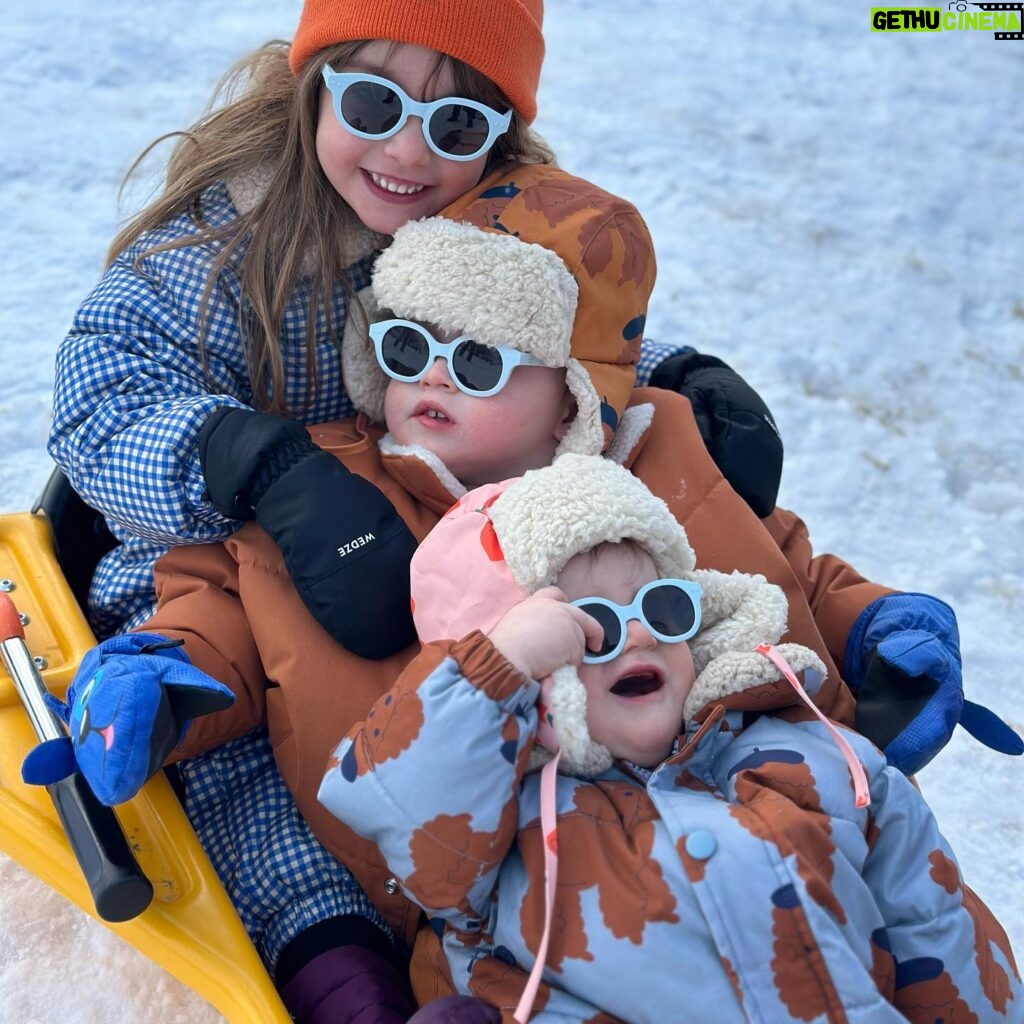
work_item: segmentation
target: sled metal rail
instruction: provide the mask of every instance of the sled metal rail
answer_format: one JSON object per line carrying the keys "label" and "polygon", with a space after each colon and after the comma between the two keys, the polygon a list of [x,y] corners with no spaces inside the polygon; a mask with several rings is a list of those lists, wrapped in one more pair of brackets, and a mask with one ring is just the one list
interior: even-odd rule
{"label": "sled metal rail", "polygon": [[[171,786],[160,772],[132,800],[115,811],[138,863],[154,886],[153,902],[141,915],[121,924],[102,921],[96,913],[93,899],[45,789],[21,782],[21,761],[39,739],[11,679],[0,665],[0,850],[202,996],[232,1023],[286,1024],[291,1021],[229,900],[212,869]],[[57,563],[49,522],[44,515],[25,513],[0,515],[0,587],[9,590],[23,616],[26,643],[49,690],[62,698],[83,656],[96,642]]]}

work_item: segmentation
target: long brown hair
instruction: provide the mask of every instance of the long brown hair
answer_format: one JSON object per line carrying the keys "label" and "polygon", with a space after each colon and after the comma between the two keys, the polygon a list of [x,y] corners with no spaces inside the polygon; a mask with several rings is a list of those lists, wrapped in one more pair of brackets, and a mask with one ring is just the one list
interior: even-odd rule
{"label": "long brown hair", "polygon": [[[169,138],[178,138],[168,162],[163,188],[158,197],[132,218],[114,239],[107,256],[108,264],[146,232],[187,211],[192,218],[196,232],[180,239],[144,250],[137,260],[156,252],[215,242],[218,247],[201,300],[200,353],[205,362],[206,313],[220,274],[242,254],[238,270],[246,308],[242,328],[256,407],[285,414],[285,372],[278,339],[284,311],[300,277],[311,273],[306,348],[307,404],[316,386],[315,331],[319,314],[326,318],[328,332],[340,337],[342,325],[330,323],[333,294],[339,280],[350,296],[350,315],[359,307],[345,273],[353,236],[367,230],[324,176],[316,154],[315,141],[322,65],[343,68],[365,43],[355,40],[326,49],[309,60],[296,77],[288,65],[288,42],[270,42],[233,65],[219,83],[207,114],[187,131],[164,136],[147,147],[128,172],[127,181],[154,147]],[[218,229],[203,222],[200,197],[213,184],[258,174],[264,186],[255,204]],[[553,163],[555,158],[545,142],[515,113],[510,127],[489,152],[484,175],[508,162]],[[511,106],[496,85],[469,66],[438,54],[435,75],[447,64],[452,68],[456,92],[501,110]],[[378,236],[380,246],[387,244],[386,236]]]}

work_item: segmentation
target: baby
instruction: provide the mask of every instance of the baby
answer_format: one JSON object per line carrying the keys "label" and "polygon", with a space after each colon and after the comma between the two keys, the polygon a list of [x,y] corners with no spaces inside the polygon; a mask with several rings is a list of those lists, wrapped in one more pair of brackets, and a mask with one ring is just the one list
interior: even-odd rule
{"label": "baby", "polygon": [[[412,562],[413,613],[425,649],[339,747],[319,792],[324,805],[379,848],[406,893],[444,926],[441,951],[434,931],[424,931],[413,965],[417,993],[458,992],[499,1010],[503,1020],[525,1020],[533,1003],[540,1019],[645,1021],[696,1020],[932,1021],[969,1013],[982,1020],[1013,1019],[1024,995],[1006,936],[961,880],[954,856],[920,794],[867,740],[826,720],[810,701],[823,682],[823,662],[797,643],[772,647],[786,629],[787,606],[780,589],[755,575],[698,570],[683,528],[637,478],[607,460],[566,454],[549,467],[467,494],[421,544]],[[549,756],[537,741],[559,751],[558,774],[530,770]]]}

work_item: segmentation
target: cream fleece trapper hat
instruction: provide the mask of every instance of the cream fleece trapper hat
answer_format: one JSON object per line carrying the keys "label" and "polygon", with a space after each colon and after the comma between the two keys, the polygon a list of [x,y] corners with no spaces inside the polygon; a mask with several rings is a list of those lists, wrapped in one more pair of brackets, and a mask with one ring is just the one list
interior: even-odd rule
{"label": "cream fleece trapper hat", "polygon": [[[421,642],[460,638],[477,629],[487,633],[509,609],[529,595],[553,583],[570,559],[603,543],[634,542],[649,554],[660,576],[696,581],[702,588],[702,628],[689,642],[697,673],[726,650],[750,651],[761,642],[775,642],[785,630],[787,608],[783,592],[762,577],[695,569],[695,557],[683,530],[664,503],[624,468],[602,457],[568,454],[517,479],[478,488],[465,495],[432,530],[415,553],[410,569],[414,620]],[[545,697],[555,739],[562,752],[560,771],[588,776],[603,772],[613,761],[607,749],[591,740],[586,724],[586,691],[574,666],[557,668]]]}
{"label": "cream fleece trapper hat", "polygon": [[[532,355],[548,366],[565,369],[568,389],[576,401],[577,415],[556,453],[598,454],[606,449],[631,394],[655,268],[652,242],[643,220],[632,205],[554,167],[538,165],[507,169],[484,180],[476,192],[437,216],[403,225],[375,263],[371,289],[359,293],[365,307],[473,337],[484,344],[509,347]],[[369,338],[358,336],[351,317],[341,349],[346,389],[357,408],[383,423],[383,397],[389,380],[377,364]]]}

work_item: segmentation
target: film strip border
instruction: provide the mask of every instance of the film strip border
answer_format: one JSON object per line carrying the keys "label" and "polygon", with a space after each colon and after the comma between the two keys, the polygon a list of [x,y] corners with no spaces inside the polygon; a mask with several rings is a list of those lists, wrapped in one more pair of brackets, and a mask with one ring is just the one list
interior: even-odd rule
{"label": "film strip border", "polygon": [[[987,12],[1012,11],[1018,12],[1021,25],[1024,30],[1024,2],[982,3],[972,2],[971,5]],[[995,40],[1024,40],[1024,31],[994,31]]]}

